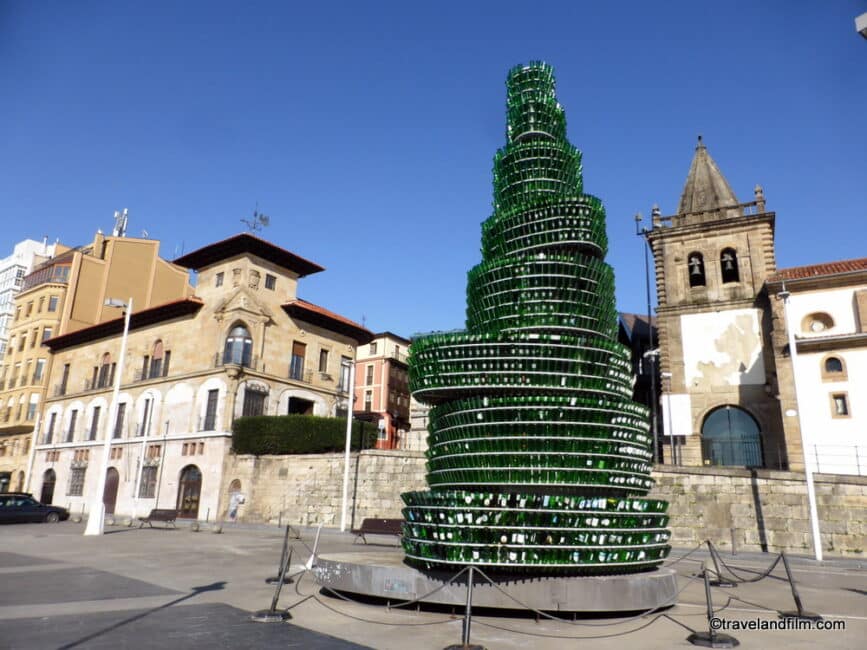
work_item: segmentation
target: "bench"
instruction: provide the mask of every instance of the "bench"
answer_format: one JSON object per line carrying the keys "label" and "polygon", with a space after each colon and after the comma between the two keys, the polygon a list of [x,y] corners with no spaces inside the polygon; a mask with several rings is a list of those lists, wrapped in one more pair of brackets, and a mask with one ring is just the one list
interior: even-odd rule
{"label": "bench", "polygon": [[357,535],[352,543],[356,543],[359,537],[367,544],[365,534],[393,535],[398,536],[402,536],[402,529],[403,519],[392,519],[364,518],[360,527],[356,529],[352,529],[351,533]]}
{"label": "bench", "polygon": [[174,529],[177,512],[175,509],[152,509],[147,517],[139,517],[140,523],[139,529],[146,523],[153,529],[152,522],[156,521],[165,523],[166,527],[170,524]]}

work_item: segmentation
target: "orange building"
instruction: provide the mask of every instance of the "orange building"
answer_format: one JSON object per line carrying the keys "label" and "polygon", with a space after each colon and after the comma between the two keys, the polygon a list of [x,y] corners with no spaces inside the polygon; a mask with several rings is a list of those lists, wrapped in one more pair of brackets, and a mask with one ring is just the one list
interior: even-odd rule
{"label": "orange building", "polygon": [[367,345],[359,346],[356,361],[355,401],[353,411],[355,418],[375,423],[380,427],[376,447],[380,449],[400,448],[403,435],[410,429],[410,395],[408,381],[408,349],[411,341],[390,332],[374,334],[373,340]]}

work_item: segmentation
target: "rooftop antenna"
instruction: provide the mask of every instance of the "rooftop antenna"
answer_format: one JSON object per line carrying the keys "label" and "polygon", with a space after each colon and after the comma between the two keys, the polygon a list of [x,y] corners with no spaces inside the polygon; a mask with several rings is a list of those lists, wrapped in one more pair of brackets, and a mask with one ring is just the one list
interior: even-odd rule
{"label": "rooftop antenna", "polygon": [[249,232],[257,232],[270,225],[270,218],[269,216],[259,212],[258,207],[258,202],[256,202],[256,207],[251,218],[247,219],[243,219],[239,220],[246,225]]}
{"label": "rooftop antenna", "polygon": [[121,211],[114,211],[115,226],[112,235],[118,237],[125,237],[128,218],[128,209],[126,207]]}

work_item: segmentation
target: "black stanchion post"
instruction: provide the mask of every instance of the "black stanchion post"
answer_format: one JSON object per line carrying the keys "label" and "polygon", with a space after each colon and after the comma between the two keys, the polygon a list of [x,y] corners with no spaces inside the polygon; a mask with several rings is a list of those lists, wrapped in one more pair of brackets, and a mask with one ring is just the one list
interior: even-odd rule
{"label": "black stanchion post", "polygon": [[451,645],[446,647],[445,650],[486,650],[483,646],[470,643],[470,632],[472,613],[472,602],[474,575],[474,568],[471,564],[468,568],[467,579],[467,597],[466,601],[465,614],[462,627],[462,643],[459,645]]}
{"label": "black stanchion post", "polygon": [[[288,547],[288,540],[291,527],[287,525],[285,530],[283,544],[280,558],[278,566],[277,576],[266,578],[265,582],[268,584],[272,584],[280,580],[281,569],[286,561],[286,555]],[[291,583],[291,577],[287,580]]]}
{"label": "black stanchion post", "polygon": [[714,570],[716,575],[716,579],[710,581],[710,586],[722,587],[727,588],[736,587],[737,583],[723,579],[721,574],[719,565],[715,550],[710,540],[707,540],[707,543],[710,555],[714,565]]}
{"label": "black stanchion post", "polygon": [[286,577],[286,573],[292,556],[292,551],[291,547],[285,556],[276,582],[277,586],[269,610],[261,610],[251,615],[251,620],[255,622],[270,623],[287,621],[291,616],[288,611],[277,611],[277,606],[279,599],[280,593]]}
{"label": "black stanchion post", "polygon": [[705,590],[707,608],[708,628],[708,632],[694,632],[687,637],[687,641],[694,645],[713,648],[732,648],[739,645],[739,641],[735,638],[729,635],[721,633],[717,633],[714,628],[717,620],[714,615],[710,585],[707,569],[705,567],[702,572]]}
{"label": "black stanchion post", "polygon": [[806,620],[822,620],[823,617],[819,614],[803,610],[801,599],[788,563],[785,553],[781,551],[781,555],[793,597],[797,610],[795,611],[782,611],[778,612],[781,618],[794,618]]}

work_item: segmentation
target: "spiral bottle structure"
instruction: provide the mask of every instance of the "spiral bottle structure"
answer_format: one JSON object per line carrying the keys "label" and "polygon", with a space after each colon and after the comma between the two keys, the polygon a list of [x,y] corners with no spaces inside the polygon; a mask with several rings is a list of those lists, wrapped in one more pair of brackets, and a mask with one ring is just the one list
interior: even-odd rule
{"label": "spiral bottle structure", "polygon": [[630,352],[618,343],[613,271],[604,261],[607,248],[604,208],[598,199],[583,193],[581,154],[567,141],[565,115],[556,98],[552,68],[542,62],[513,68],[507,79],[507,143],[494,160],[494,213],[483,225],[482,262],[468,273],[466,331],[427,335],[414,339],[409,360],[411,389],[417,400],[430,405],[427,480],[430,490],[405,493],[403,545],[408,562],[426,569],[448,569],[471,563],[504,573],[586,575],[643,571],[658,566],[670,551],[665,501],[642,498],[651,487],[652,446],[647,409],[633,401]]}

